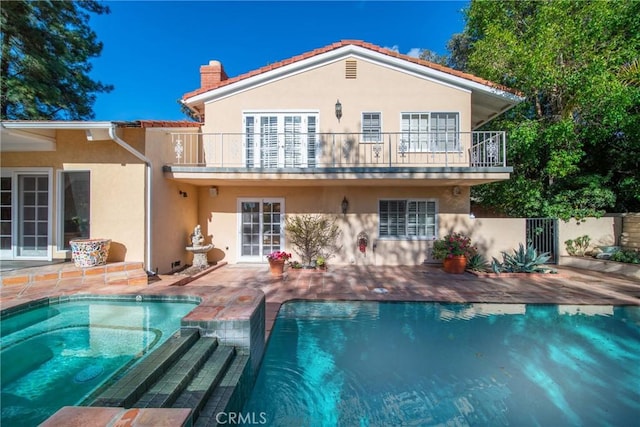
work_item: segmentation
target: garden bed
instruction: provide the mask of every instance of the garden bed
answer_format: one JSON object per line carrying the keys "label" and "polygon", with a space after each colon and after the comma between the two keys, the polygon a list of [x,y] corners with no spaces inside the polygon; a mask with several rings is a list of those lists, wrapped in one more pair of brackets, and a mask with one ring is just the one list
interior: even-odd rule
{"label": "garden bed", "polygon": [[597,259],[589,257],[567,256],[561,256],[558,265],[578,268],[588,270],[619,274],[635,278],[640,279],[640,264],[623,263],[614,261]]}
{"label": "garden bed", "polygon": [[553,273],[554,272],[536,273],[502,273],[498,274],[493,272],[485,272],[471,271],[467,270],[466,272],[480,278],[538,278],[549,277],[553,278],[562,277],[566,276],[559,272]]}

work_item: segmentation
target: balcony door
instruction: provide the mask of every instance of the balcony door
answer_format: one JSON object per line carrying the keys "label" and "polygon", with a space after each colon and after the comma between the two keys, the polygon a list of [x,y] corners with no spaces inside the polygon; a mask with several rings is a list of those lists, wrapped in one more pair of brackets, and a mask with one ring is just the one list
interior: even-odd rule
{"label": "balcony door", "polygon": [[244,143],[245,163],[248,168],[298,168],[315,167],[316,163],[317,125],[317,113],[266,113],[254,114],[245,114],[244,120],[245,138]]}
{"label": "balcony door", "polygon": [[265,256],[273,251],[284,250],[284,199],[246,199],[238,200],[239,223],[240,261],[247,262],[266,262]]}

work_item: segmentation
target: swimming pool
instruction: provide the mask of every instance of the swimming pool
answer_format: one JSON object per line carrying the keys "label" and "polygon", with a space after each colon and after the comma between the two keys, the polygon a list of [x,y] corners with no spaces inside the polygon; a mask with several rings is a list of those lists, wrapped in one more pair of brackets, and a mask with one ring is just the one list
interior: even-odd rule
{"label": "swimming pool", "polygon": [[180,302],[143,301],[121,297],[107,300],[85,297],[78,300],[45,304],[32,309],[3,317],[0,347],[2,391],[1,398],[1,424],[15,426],[34,426],[43,421],[63,406],[80,404],[114,375],[129,367],[167,339],[180,328],[180,320],[197,305],[197,301],[186,299]]}
{"label": "swimming pool", "polygon": [[274,326],[254,389],[242,412],[245,417],[263,417],[269,426],[286,426],[489,425],[494,426],[563,425],[636,425],[640,412],[640,307],[497,304],[453,304],[374,302],[292,302],[282,306]]}

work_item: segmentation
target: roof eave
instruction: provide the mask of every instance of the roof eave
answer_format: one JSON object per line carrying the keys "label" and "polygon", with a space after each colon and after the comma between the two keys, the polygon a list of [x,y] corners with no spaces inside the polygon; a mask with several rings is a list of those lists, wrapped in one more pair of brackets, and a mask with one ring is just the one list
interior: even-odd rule
{"label": "roof eave", "polygon": [[417,74],[467,90],[481,92],[504,100],[511,104],[516,105],[524,100],[522,96],[491,84],[485,84],[430,67],[426,65],[409,61],[405,58],[392,56],[357,45],[347,45],[314,56],[297,61],[251,76],[226,84],[192,96],[187,96],[181,101],[188,106],[199,105],[212,100],[218,99],[243,90],[277,80],[290,75],[351,56],[355,56],[381,63]]}

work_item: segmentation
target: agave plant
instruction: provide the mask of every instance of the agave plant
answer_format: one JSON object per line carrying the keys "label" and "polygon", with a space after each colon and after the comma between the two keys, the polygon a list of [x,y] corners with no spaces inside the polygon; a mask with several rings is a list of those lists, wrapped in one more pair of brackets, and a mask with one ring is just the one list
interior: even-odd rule
{"label": "agave plant", "polygon": [[554,272],[554,270],[543,265],[550,259],[550,254],[546,252],[539,255],[533,245],[528,245],[526,249],[521,242],[518,250],[514,250],[512,254],[502,251],[503,262],[499,262],[494,256],[492,263],[492,270],[498,274],[503,272],[508,273],[539,273]]}
{"label": "agave plant", "polygon": [[469,270],[479,272],[485,272],[489,271],[489,264],[486,259],[481,254],[475,254],[469,258],[467,262],[466,269]]}

